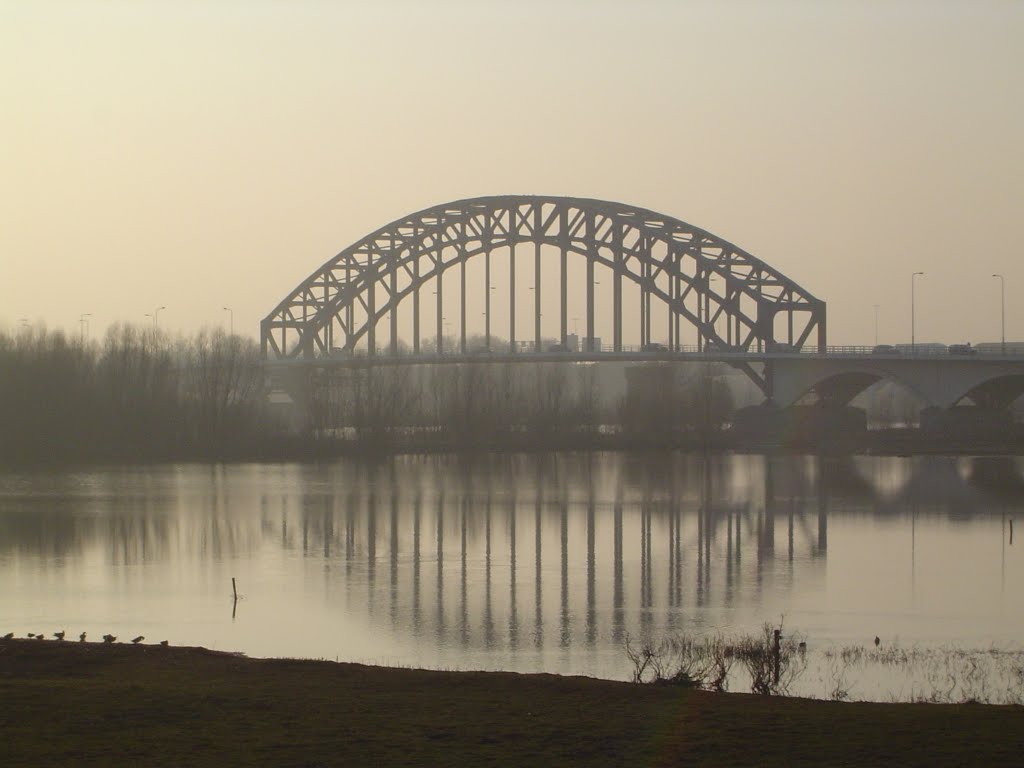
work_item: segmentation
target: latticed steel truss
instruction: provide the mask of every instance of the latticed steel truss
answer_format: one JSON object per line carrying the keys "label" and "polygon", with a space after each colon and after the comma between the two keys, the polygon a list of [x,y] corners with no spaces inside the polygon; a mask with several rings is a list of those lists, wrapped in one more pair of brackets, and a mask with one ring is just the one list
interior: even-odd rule
{"label": "latticed steel truss", "polygon": [[[696,327],[699,348],[765,352],[774,341],[800,348],[811,342],[824,352],[826,342],[825,305],[783,274],[729,242],[672,217],[618,203],[588,199],[540,196],[500,196],[469,199],[433,207],[397,220],[358,241],[321,266],[286,297],[261,323],[263,353],[270,358],[314,358],[365,344],[368,355],[394,353],[399,349],[399,304],[412,301],[413,352],[420,353],[421,289],[433,282],[438,352],[442,343],[443,276],[450,269],[460,270],[460,351],[466,353],[466,263],[479,256],[485,260],[484,300],[490,337],[491,253],[509,248],[509,332],[512,351],[516,349],[515,274],[517,246],[535,245],[534,323],[536,349],[540,349],[541,258],[560,257],[560,331],[563,345],[568,335],[569,287],[567,261],[569,253],[586,258],[586,279],[573,289],[586,293],[584,352],[595,337],[595,266],[612,270],[612,349],[623,350],[623,280],[640,287],[640,343],[652,341],[651,310],[653,301],[666,306],[668,347],[681,349],[681,323]],[[388,346],[378,345],[378,327],[387,318]]]}

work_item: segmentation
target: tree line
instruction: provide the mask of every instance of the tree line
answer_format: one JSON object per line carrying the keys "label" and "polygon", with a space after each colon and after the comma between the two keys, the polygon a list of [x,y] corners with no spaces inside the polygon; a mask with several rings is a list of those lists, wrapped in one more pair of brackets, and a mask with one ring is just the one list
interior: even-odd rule
{"label": "tree line", "polygon": [[6,464],[58,461],[152,460],[175,458],[216,458],[242,454],[268,428],[259,349],[254,342],[216,330],[202,330],[193,336],[173,338],[157,331],[122,323],[111,326],[100,343],[87,342],[44,327],[25,327],[14,333],[0,332],[0,460]]}
{"label": "tree line", "polygon": [[729,389],[711,368],[639,367],[625,393],[612,396],[596,365],[551,362],[528,365],[489,363],[304,369],[283,385],[263,364],[257,343],[213,328],[178,337],[121,322],[110,327],[101,341],[91,342],[43,327],[24,327],[13,333],[0,331],[0,461],[4,464],[193,459],[208,460],[319,455],[368,448],[394,450],[525,447],[614,447],[614,439],[638,440],[719,432],[733,410]]}

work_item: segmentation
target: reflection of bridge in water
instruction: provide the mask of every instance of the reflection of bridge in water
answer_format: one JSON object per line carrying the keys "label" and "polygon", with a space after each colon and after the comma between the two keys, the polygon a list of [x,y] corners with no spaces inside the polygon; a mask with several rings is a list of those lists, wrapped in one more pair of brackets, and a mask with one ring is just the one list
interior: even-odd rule
{"label": "reflection of bridge in water", "polygon": [[[862,541],[887,552],[889,571],[914,562],[914,530],[941,534],[948,555],[961,539],[976,552],[998,542],[999,518],[1012,519],[1024,512],[1020,459],[982,459],[778,456],[562,453],[558,454],[399,458],[375,465],[347,461],[327,465],[169,466],[17,478],[17,492],[0,498],[0,576],[19,579],[20,600],[45,604],[56,618],[68,609],[54,580],[76,585],[97,621],[115,622],[125,601],[143,611],[180,611],[187,624],[200,611],[207,629],[180,641],[215,642],[228,613],[230,576],[240,575],[240,589],[252,602],[240,605],[236,639],[249,652],[326,654],[339,643],[350,658],[373,658],[375,642],[404,663],[480,665],[511,663],[501,649],[520,649],[514,668],[591,672],[597,667],[615,670],[625,633],[659,636],[684,628],[700,632],[755,622],[815,606],[824,584],[856,578]],[[302,645],[279,645],[264,634],[291,633],[283,624],[310,629]],[[168,587],[151,591],[155,579]]]}
{"label": "reflection of bridge in water", "polygon": [[[277,529],[282,546],[323,561],[325,581],[344,586],[346,599],[365,606],[371,616],[409,629],[415,636],[434,636],[440,645],[562,647],[610,636],[618,643],[629,630],[655,634],[693,623],[686,615],[715,615],[728,624],[731,606],[760,601],[767,592],[787,591],[801,573],[823,569],[828,550],[828,523],[831,512],[902,517],[929,483],[917,476],[936,475],[929,461],[913,467],[900,488],[874,489],[852,464],[812,459],[777,462],[742,456],[734,472],[693,457],[618,461],[602,457],[573,459],[564,466],[545,467],[545,459],[513,458],[476,463],[460,478],[458,460],[407,461],[384,469],[360,468],[343,485],[372,490],[333,492],[328,488],[304,498],[296,526],[294,508],[272,513],[273,501],[266,499],[263,525]],[[973,499],[974,511],[995,497],[970,485],[956,466],[939,462],[940,492],[958,477],[963,499]],[[916,515],[936,514],[935,495],[920,497]],[[953,518],[961,516],[961,502],[952,498],[946,512]]]}

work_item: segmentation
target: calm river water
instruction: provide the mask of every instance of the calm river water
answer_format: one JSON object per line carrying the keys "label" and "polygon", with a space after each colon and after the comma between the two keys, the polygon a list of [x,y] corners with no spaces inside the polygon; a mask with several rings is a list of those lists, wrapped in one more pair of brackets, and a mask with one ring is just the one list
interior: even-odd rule
{"label": "calm river water", "polygon": [[[1020,458],[868,457],[847,458],[596,454],[527,455],[401,457],[379,463],[208,465],[188,464],[0,474],[0,631],[111,634],[271,656],[297,656],[440,668],[497,669],[627,678],[632,670],[623,652],[625,637],[658,639],[680,631],[743,632],[780,619],[807,637],[810,647],[869,646],[877,634],[887,644],[1020,649],[1024,631],[1024,495]],[[1011,540],[1011,519],[1018,523],[1018,542]],[[232,601],[232,576],[242,598]]]}

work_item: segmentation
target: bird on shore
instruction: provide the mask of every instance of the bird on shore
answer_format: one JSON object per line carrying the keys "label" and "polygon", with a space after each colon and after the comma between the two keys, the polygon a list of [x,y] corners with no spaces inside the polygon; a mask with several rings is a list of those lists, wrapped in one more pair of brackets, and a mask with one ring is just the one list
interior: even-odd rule
{"label": "bird on shore", "polygon": [[159,644],[164,647],[167,647],[169,644],[168,640],[161,640]]}
{"label": "bird on shore", "polygon": [[27,637],[30,639],[35,637],[35,633],[31,632],[29,632],[28,634],[27,632]]}
{"label": "bird on shore", "polygon": [[45,637],[44,633],[36,633],[35,638],[36,640],[40,640],[41,641],[45,639]]}
{"label": "bird on shore", "polygon": [[138,644],[142,642],[145,639],[144,636],[139,635],[130,641],[134,644]]}
{"label": "bird on shore", "polygon": [[85,631],[83,631],[79,636],[79,641],[84,643],[86,640],[87,635]]}
{"label": "bird on shore", "polygon": [[880,646],[880,638],[876,635],[874,639],[874,644],[876,648]]}
{"label": "bird on shore", "polygon": [[63,631],[55,632],[53,636],[59,641],[63,641],[65,636],[66,632],[62,630]]}
{"label": "bird on shore", "polygon": [[7,634],[3,636],[4,641],[5,640],[9,640],[13,639],[14,635],[14,633],[12,632],[8,632]]}
{"label": "bird on shore", "polygon": [[103,637],[104,643],[109,644],[114,642],[117,638],[111,634],[105,634]]}

